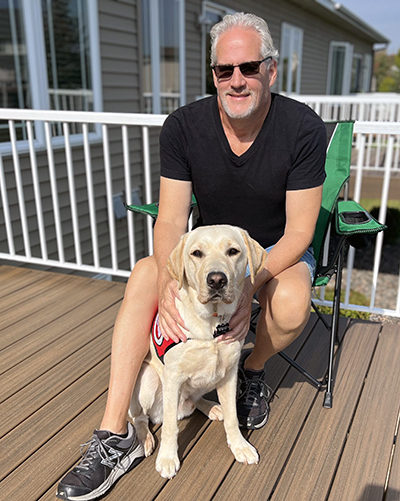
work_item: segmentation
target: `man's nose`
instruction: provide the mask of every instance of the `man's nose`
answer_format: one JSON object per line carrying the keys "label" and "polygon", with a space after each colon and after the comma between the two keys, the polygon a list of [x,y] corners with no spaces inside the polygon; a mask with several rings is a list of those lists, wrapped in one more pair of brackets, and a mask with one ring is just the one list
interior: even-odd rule
{"label": "man's nose", "polygon": [[239,67],[235,67],[231,78],[231,82],[230,82],[232,87],[241,87],[245,85],[246,85],[246,81]]}

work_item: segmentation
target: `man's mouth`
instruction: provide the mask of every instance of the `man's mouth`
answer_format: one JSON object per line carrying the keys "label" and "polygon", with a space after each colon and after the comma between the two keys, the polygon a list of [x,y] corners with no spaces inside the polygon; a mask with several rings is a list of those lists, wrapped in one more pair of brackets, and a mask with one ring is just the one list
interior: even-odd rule
{"label": "man's mouth", "polygon": [[236,94],[228,93],[227,96],[228,96],[235,99],[244,99],[250,96],[250,94]]}

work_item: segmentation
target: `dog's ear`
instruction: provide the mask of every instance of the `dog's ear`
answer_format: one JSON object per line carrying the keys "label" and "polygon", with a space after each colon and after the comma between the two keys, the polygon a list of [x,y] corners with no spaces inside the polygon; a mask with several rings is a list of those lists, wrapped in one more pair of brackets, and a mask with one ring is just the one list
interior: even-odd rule
{"label": "dog's ear", "polygon": [[263,269],[266,260],[267,254],[265,250],[258,242],[251,238],[246,230],[240,230],[245,243],[247,251],[248,257],[248,263],[250,271],[250,275],[251,283],[254,283],[255,276]]}
{"label": "dog's ear", "polygon": [[170,255],[167,264],[167,268],[170,274],[174,279],[178,281],[178,286],[180,290],[183,284],[184,272],[184,264],[183,253],[186,241],[187,233],[181,237],[179,242]]}

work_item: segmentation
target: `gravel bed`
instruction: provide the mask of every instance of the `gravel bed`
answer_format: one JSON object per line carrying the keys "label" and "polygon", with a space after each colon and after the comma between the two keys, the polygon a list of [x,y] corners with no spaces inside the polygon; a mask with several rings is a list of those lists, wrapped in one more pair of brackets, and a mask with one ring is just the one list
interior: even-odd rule
{"label": "gravel bed", "polygon": [[[380,308],[385,308],[395,310],[399,288],[400,243],[390,245],[388,244],[383,246],[375,300],[375,305]],[[374,254],[375,250],[374,246],[369,246],[368,248],[360,250],[356,250],[354,266],[352,271],[351,284],[351,289],[364,295],[368,300],[371,298],[373,271]],[[391,323],[400,324],[400,317],[396,317],[371,314],[370,320],[385,323]],[[346,286],[347,268],[343,268],[342,289]]]}

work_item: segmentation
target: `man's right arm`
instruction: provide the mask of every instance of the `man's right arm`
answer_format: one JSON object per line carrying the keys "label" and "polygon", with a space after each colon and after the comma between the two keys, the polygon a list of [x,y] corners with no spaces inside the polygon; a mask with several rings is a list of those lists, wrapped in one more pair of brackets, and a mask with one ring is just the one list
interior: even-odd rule
{"label": "man's right arm", "polygon": [[187,340],[178,325],[185,326],[175,306],[175,297],[178,297],[177,281],[172,279],[167,269],[166,264],[170,254],[177,244],[180,238],[187,230],[188,219],[190,211],[192,188],[192,182],[170,179],[161,176],[160,187],[159,212],[154,231],[154,254],[158,268],[159,313],[161,330],[164,336],[177,342],[181,339]]}

